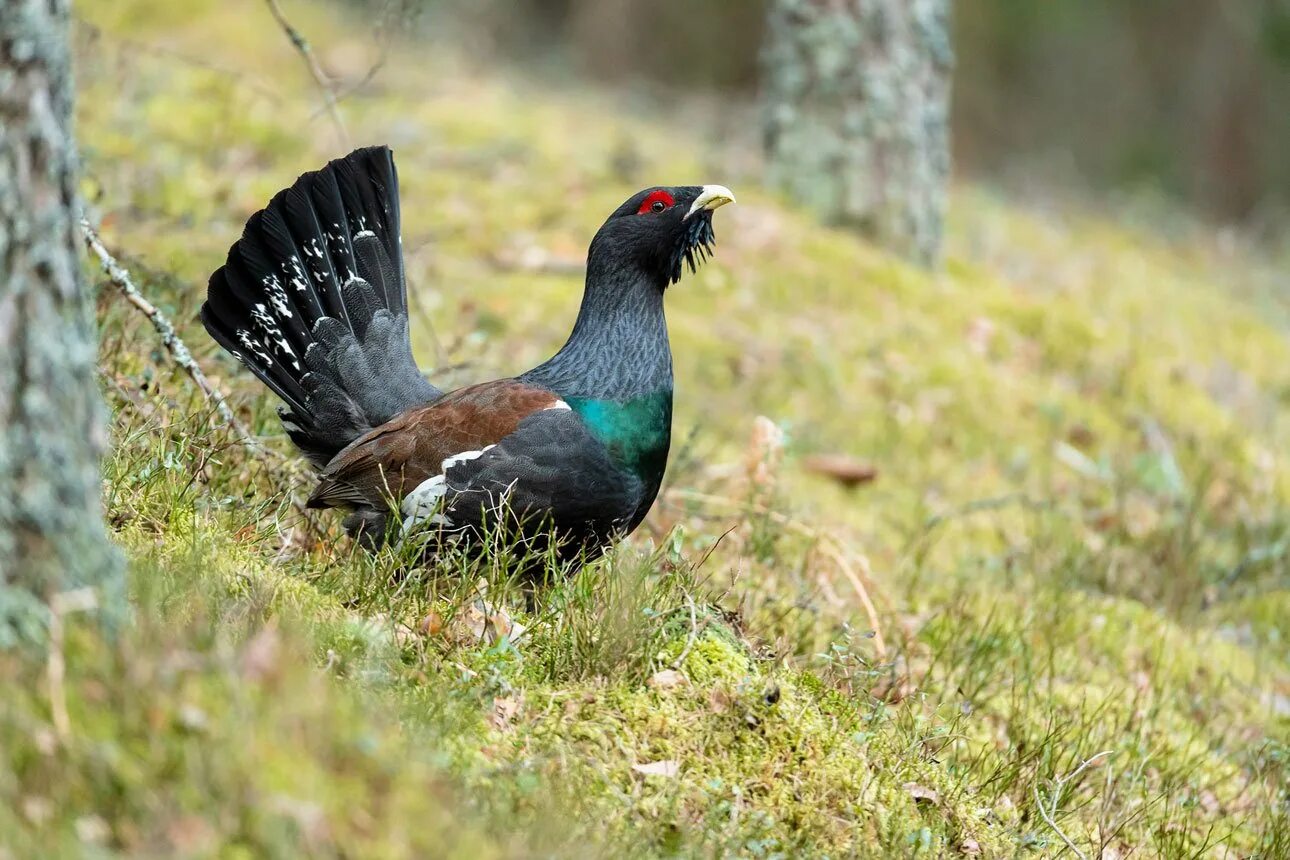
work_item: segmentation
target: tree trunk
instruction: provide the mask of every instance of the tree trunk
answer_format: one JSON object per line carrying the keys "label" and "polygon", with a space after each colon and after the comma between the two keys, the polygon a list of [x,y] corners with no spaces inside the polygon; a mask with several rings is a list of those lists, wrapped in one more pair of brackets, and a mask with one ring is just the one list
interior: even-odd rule
{"label": "tree trunk", "polygon": [[855,227],[900,255],[928,266],[939,260],[949,167],[949,98],[953,56],[950,31],[950,0],[772,0],[763,59],[764,121],[771,182],[833,223]]}
{"label": "tree trunk", "polygon": [[72,125],[73,93],[69,53],[69,0],[4,0],[0,5],[0,582],[0,647],[42,637],[49,617],[48,603],[57,593],[92,586],[103,617],[113,619],[122,604],[122,571],[119,557],[105,535],[101,515],[99,457],[105,442],[102,407],[94,376],[96,357],[93,311],[81,268],[76,193],[76,157]]}

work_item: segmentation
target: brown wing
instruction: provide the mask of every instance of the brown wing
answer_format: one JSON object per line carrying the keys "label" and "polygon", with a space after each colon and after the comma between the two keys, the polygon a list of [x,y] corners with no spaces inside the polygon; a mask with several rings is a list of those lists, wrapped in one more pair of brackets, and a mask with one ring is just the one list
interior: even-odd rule
{"label": "brown wing", "polygon": [[398,500],[425,480],[442,473],[444,460],[467,451],[476,451],[495,444],[514,431],[524,417],[558,403],[558,396],[546,389],[507,379],[467,387],[450,393],[431,404],[406,411],[354,441],[334,457],[321,472],[320,481],[307,503],[309,507],[366,506],[387,511],[390,499]]}

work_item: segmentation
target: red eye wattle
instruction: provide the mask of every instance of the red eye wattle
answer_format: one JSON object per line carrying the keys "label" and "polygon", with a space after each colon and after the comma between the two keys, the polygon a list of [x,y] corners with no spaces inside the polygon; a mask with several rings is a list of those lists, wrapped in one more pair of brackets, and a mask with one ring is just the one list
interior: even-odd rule
{"label": "red eye wattle", "polygon": [[673,196],[665,190],[660,189],[652,192],[644,199],[638,210],[638,214],[642,215],[661,212],[673,207],[675,202]]}

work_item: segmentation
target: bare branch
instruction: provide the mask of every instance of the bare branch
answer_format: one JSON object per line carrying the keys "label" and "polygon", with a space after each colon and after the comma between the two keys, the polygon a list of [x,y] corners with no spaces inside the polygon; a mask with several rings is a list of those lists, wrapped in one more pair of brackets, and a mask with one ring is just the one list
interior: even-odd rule
{"label": "bare branch", "polygon": [[[335,89],[335,102],[338,104],[368,86],[382,70],[387,62],[391,45],[397,30],[396,25],[397,19],[406,15],[406,11],[397,0],[386,0],[373,31],[375,43],[377,47],[377,56],[363,76],[356,81],[348,84],[342,89]],[[311,115],[312,120],[328,109],[325,104]],[[396,8],[402,9],[402,15]]]}
{"label": "bare branch", "polygon": [[320,91],[327,111],[336,129],[340,142],[344,147],[349,147],[349,136],[339,111],[336,94],[331,80],[320,66],[310,44],[286,17],[277,0],[264,0],[276,21],[301,56]]}
{"label": "bare branch", "polygon": [[80,222],[84,239],[89,249],[100,261],[103,271],[128,302],[142,312],[151,322],[173,360],[185,371],[216,409],[222,420],[228,423],[249,447],[259,447],[247,428],[238,420],[221,392],[210,383],[167,317],[140,292],[133,282],[129,273],[111,254],[87,219],[82,218]]}
{"label": "bare branch", "polygon": [[[153,325],[171,357],[188,375],[234,433],[242,445],[252,452],[289,464],[288,475],[295,473],[295,464],[276,451],[261,444],[235,415],[224,396],[207,378],[167,317],[138,290],[129,273],[106,248],[97,233],[86,219],[82,218],[80,222],[84,239],[89,249],[99,260],[105,273],[127,301],[143,313]],[[292,493],[287,476],[283,476],[282,487],[311,532],[320,535],[326,533],[302,503]]]}

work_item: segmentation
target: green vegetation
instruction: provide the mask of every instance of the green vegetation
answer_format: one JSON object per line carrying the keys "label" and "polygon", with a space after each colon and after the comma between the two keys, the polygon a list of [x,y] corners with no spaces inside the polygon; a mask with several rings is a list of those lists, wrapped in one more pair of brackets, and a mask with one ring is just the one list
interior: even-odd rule
{"label": "green vegetation", "polygon": [[[668,295],[678,380],[675,448],[662,500],[635,538],[607,559],[527,597],[499,553],[419,571],[393,553],[371,558],[341,539],[334,518],[306,524],[288,495],[306,490],[265,392],[206,340],[195,317],[204,282],[248,214],[296,174],[340,151],[300,60],[257,3],[82,2],[80,130],[90,198],[113,244],[271,451],[246,451],[168,361],[146,321],[106,288],[99,297],[104,388],[116,418],[104,486],[109,523],[131,561],[132,626],[113,644],[72,613],[49,665],[0,656],[0,857],[159,856],[1060,856],[1064,833],[1086,856],[1283,857],[1290,853],[1290,472],[1290,358],[1286,306],[1259,260],[1196,233],[1177,238],[1093,217],[1026,212],[971,188],[955,195],[947,270],[929,277],[781,205],[758,189],[741,155],[589,93],[549,92],[442,52],[395,46],[372,86],[341,104],[354,144],[389,140],[399,156],[417,355],[448,386],[527,368],[560,345],[576,312],[580,278],[525,264],[534,248],[576,258],[607,211],[648,182],[723,182],[741,199],[717,215],[718,257]],[[329,65],[357,79],[373,58],[363,27],[319,6],[298,20]],[[878,480],[851,490],[805,468],[808,456],[838,451],[874,460]],[[867,581],[882,636],[873,636],[855,586]],[[516,644],[506,636],[501,606],[526,629]]]}

